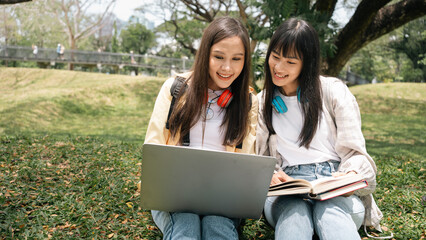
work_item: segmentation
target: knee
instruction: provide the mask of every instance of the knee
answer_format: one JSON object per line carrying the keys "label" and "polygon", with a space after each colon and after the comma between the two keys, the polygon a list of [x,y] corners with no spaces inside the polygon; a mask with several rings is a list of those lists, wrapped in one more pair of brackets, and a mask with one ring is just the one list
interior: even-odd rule
{"label": "knee", "polygon": [[222,226],[227,225],[236,227],[236,221],[233,220],[226,217],[213,215],[207,215],[209,216],[204,216],[201,221],[202,226]]}
{"label": "knee", "polygon": [[210,215],[208,216],[204,216],[201,221],[203,239],[238,239],[238,234],[236,222],[239,220],[236,220],[220,216]]}
{"label": "knee", "polygon": [[280,222],[286,222],[285,220],[293,222],[293,220],[298,222],[303,221],[310,221],[311,213],[311,208],[309,203],[301,198],[284,196],[274,199],[265,205],[265,209],[264,210],[267,221],[274,227]]}
{"label": "knee", "polygon": [[349,197],[338,197],[331,199],[325,201],[317,202],[316,206],[314,209],[314,216],[317,218],[327,218],[328,215],[331,218],[335,218],[336,215],[345,215],[351,218],[351,220],[355,223],[357,230],[362,225],[364,218],[365,212],[365,208],[361,200],[356,196],[354,195]]}
{"label": "knee", "polygon": [[365,207],[360,199],[356,196],[351,196],[350,199],[352,203],[352,206],[350,214],[351,214],[352,219],[354,222],[358,230],[360,228],[364,221],[365,213]]}
{"label": "knee", "polygon": [[199,215],[191,213],[173,213],[172,216],[172,220],[173,222],[177,222],[178,221],[179,223],[191,225],[199,225],[200,223],[200,219]]}
{"label": "knee", "polygon": [[289,198],[284,198],[280,201],[275,202],[275,203],[272,207],[273,211],[274,211],[280,215],[275,217],[281,217],[279,216],[284,215],[288,217],[293,217],[309,215],[310,211],[311,213],[311,208],[309,203],[301,198],[295,198],[287,197]]}

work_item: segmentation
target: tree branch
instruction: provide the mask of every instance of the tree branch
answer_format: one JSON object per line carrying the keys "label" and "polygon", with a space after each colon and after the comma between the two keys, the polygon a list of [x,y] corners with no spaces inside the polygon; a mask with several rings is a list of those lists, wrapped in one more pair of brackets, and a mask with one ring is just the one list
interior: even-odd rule
{"label": "tree branch", "polygon": [[369,0],[362,0],[358,6],[355,12],[350,20],[337,36],[337,40],[336,45],[338,48],[337,44],[344,43],[351,40],[355,35],[359,40],[362,33],[363,33],[373,20],[378,11],[391,0],[377,0],[373,1]]}
{"label": "tree branch", "polygon": [[342,30],[339,33],[334,43],[337,50],[333,57],[328,57],[326,62],[325,69],[325,73],[332,75],[337,75],[339,70],[344,66],[349,59],[351,55],[363,46],[362,39],[362,35],[373,20],[378,11],[391,0],[362,0],[352,17]]}
{"label": "tree branch", "polygon": [[26,2],[33,1],[31,0],[0,0],[0,5],[9,4],[14,4]]}
{"label": "tree branch", "polygon": [[313,7],[315,10],[327,16],[327,22],[329,22],[332,17],[333,13],[334,13],[337,2],[337,0],[317,0]]}
{"label": "tree branch", "polygon": [[334,56],[327,59],[326,73],[330,75],[337,75],[353,54],[364,46],[381,36],[399,27],[412,20],[425,15],[426,11],[426,2],[423,0],[404,0],[392,5],[385,6],[390,0],[377,0],[373,1],[367,0],[363,0],[359,5],[354,15],[346,26],[339,34],[335,42],[335,46],[337,47],[337,51]]}
{"label": "tree branch", "polygon": [[337,0],[317,0],[313,7],[315,10],[324,13],[326,13],[331,17],[335,9],[336,3],[337,5]]}
{"label": "tree branch", "polygon": [[204,18],[199,20],[203,20],[207,22],[212,22],[215,16],[215,15],[212,16],[208,10],[197,1],[187,0],[182,0],[183,3],[193,12]]}
{"label": "tree branch", "polygon": [[[248,17],[246,11],[245,13],[246,7],[247,6],[244,6],[240,0],[236,0],[237,4],[237,5],[239,9],[240,16],[243,22],[247,27],[248,25]],[[250,32],[250,29],[249,30]]]}
{"label": "tree branch", "polygon": [[174,38],[183,48],[187,49],[195,56],[197,50],[191,45],[188,45],[178,37],[179,30],[179,26],[176,20],[172,20],[168,21],[171,22],[174,26],[175,27],[174,34]]}
{"label": "tree branch", "polygon": [[366,42],[370,42],[376,39],[385,34],[390,32],[403,25],[413,20],[425,15],[426,11],[426,1],[422,0],[405,0],[392,5],[386,6],[380,10],[372,22],[366,30],[366,33],[370,33],[368,35],[364,34],[362,39]]}
{"label": "tree branch", "polygon": [[96,22],[89,26],[85,29],[78,33],[76,33],[75,37],[76,39],[83,38],[90,35],[95,32],[99,29],[103,27],[105,24],[106,23],[102,24],[102,23],[105,19],[105,18],[109,12],[110,13],[109,9],[112,7],[115,2],[115,0],[114,0],[110,2],[109,3],[101,15]]}

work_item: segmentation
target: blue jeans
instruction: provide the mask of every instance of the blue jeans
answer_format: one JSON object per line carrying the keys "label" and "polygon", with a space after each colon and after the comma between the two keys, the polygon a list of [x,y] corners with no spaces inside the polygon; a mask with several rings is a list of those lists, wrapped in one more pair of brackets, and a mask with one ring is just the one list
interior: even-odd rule
{"label": "blue jeans", "polygon": [[[364,218],[365,208],[358,196],[353,195],[349,197],[336,197],[328,200],[322,201],[307,200],[299,196],[288,196],[268,197],[265,203],[264,209],[264,213],[267,220],[275,229],[275,239],[312,239],[314,232],[318,235],[320,239],[360,239],[358,230],[362,223]],[[297,179],[304,179],[310,181],[320,178],[330,176],[337,168],[340,162],[333,161],[318,163],[288,167],[283,170],[290,176]]]}
{"label": "blue jeans", "polygon": [[240,220],[238,219],[232,219],[220,216],[211,215],[205,216],[201,216],[191,213],[172,213],[161,211],[152,210],[151,212],[154,221],[161,231],[162,231],[164,240],[172,240],[176,239],[183,240],[206,239],[213,240],[218,239],[231,239],[238,240],[238,234],[237,230]]}

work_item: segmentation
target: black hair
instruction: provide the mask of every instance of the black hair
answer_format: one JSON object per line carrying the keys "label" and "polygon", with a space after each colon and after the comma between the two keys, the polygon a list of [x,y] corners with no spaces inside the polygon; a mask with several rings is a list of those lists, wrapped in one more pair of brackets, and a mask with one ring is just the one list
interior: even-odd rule
{"label": "black hair", "polygon": [[303,20],[295,18],[290,18],[281,24],[276,30],[271,38],[267,52],[264,69],[265,73],[264,96],[264,104],[263,113],[268,130],[271,135],[275,133],[272,123],[272,100],[276,88],[279,88],[273,83],[268,60],[272,51],[276,51],[286,57],[292,57],[296,56],[302,60],[302,68],[298,79],[300,91],[300,103],[303,110],[304,122],[303,127],[299,136],[300,146],[304,146],[308,149],[318,127],[322,110],[322,102],[320,77],[320,48],[318,35],[314,28],[307,22]]}

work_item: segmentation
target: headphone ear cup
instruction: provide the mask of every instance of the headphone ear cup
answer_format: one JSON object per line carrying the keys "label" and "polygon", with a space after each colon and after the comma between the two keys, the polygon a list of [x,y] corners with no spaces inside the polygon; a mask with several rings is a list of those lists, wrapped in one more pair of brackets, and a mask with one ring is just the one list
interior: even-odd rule
{"label": "headphone ear cup", "polygon": [[300,86],[298,86],[297,91],[297,98],[300,103],[301,101],[301,93]]}
{"label": "headphone ear cup", "polygon": [[224,91],[219,98],[217,102],[217,103],[220,107],[224,108],[228,107],[233,97],[233,96],[232,92],[228,89],[225,89]]}
{"label": "headphone ear cup", "polygon": [[285,103],[280,96],[276,96],[274,99],[273,97],[272,104],[275,110],[279,113],[284,113],[288,111],[288,109]]}

